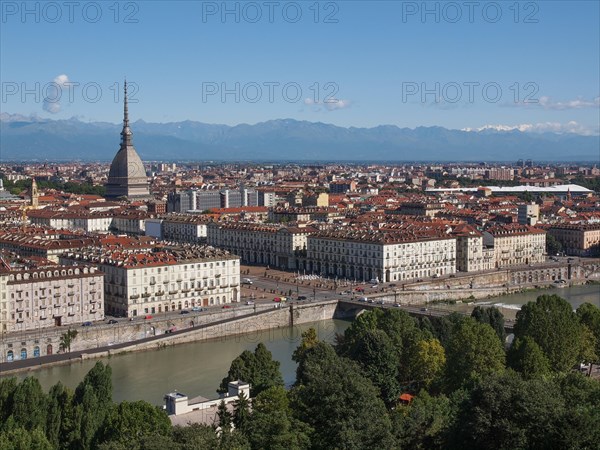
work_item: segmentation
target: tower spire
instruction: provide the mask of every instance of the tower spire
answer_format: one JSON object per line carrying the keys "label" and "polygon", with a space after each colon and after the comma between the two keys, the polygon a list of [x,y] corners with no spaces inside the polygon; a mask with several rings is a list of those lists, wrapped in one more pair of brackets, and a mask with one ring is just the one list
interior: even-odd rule
{"label": "tower spire", "polygon": [[122,139],[122,148],[132,145],[132,134],[131,130],[129,126],[128,107],[127,86],[127,82],[125,78],[124,85],[124,112],[123,125],[123,129],[121,133]]}

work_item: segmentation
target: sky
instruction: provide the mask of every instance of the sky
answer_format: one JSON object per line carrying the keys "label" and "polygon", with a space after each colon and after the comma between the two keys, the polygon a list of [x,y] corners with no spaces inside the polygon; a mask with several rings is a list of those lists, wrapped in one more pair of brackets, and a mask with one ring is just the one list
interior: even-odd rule
{"label": "sky", "polygon": [[232,125],[286,118],[329,123],[346,127],[371,127],[390,124],[401,127],[440,126],[452,129],[515,128],[529,132],[555,131],[598,135],[600,118],[600,1],[481,2],[321,1],[205,2],[201,1],[67,2],[26,2],[1,0],[0,45],[1,113],[35,115],[44,118],[118,122],[122,120],[121,91],[126,77],[130,85],[130,119],[151,122],[197,121]]}

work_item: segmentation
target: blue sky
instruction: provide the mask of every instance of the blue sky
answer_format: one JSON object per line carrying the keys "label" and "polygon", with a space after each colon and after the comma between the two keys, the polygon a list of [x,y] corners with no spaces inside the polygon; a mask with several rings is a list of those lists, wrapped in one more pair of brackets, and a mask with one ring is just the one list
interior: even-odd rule
{"label": "blue sky", "polygon": [[[1,1],[0,72],[2,83],[1,112],[65,119],[75,116],[82,120],[121,121],[121,105],[115,102],[115,86],[121,88],[125,76],[139,88],[130,109],[131,119],[158,122],[189,120],[226,124],[253,123],[280,118],[327,122],[342,126],[371,127],[387,123],[410,128],[435,125],[449,128],[516,127],[530,132],[551,130],[598,134],[600,83],[600,19],[599,2],[473,2],[472,10],[467,2],[413,2],[390,1],[284,2],[118,2],[76,2],[71,12],[64,2],[28,2],[26,12],[22,2]],[[225,6],[236,13],[222,15]]]}

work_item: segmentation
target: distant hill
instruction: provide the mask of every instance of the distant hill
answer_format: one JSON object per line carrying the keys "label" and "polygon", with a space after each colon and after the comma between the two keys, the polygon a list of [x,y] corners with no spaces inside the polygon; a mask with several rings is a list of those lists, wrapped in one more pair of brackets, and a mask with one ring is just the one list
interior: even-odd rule
{"label": "distant hill", "polygon": [[[349,161],[513,161],[519,159],[528,159],[548,161],[597,161],[600,137],[573,134],[531,133],[516,131],[464,131],[435,127],[402,128],[386,125],[370,128],[341,127],[324,123],[279,119],[251,125],[243,124],[235,126],[208,124],[190,121],[170,123],[147,123],[141,120],[132,124],[135,147],[143,160],[184,160],[279,161],[283,160],[306,161],[324,160]],[[121,125],[101,122],[83,122],[77,119],[54,120],[1,113],[0,118],[0,159],[8,160],[111,160],[119,147]]]}

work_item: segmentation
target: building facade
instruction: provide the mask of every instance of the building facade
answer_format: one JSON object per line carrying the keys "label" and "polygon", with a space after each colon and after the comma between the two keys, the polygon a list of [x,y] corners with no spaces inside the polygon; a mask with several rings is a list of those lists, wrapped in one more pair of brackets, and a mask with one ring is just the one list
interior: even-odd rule
{"label": "building facade", "polygon": [[115,316],[131,317],[185,309],[200,306],[227,304],[240,301],[240,273],[239,258],[224,251],[204,246],[193,246],[161,251],[113,252],[97,251],[65,254],[61,259],[64,263],[84,262],[95,265],[105,273],[104,286],[106,313]]}
{"label": "building facade", "polygon": [[104,274],[93,266],[49,266],[36,268],[20,267],[12,267],[0,261],[0,285],[1,289],[0,306],[1,331],[10,333],[35,330],[57,326],[72,325],[76,326],[88,321],[92,322],[104,319],[104,292],[103,288]]}
{"label": "building facade", "polygon": [[564,252],[569,255],[578,256],[596,256],[600,255],[600,222],[593,224],[570,224],[556,225],[551,227],[547,232],[562,244]]}
{"label": "building facade", "polygon": [[522,265],[539,264],[545,262],[546,232],[542,230],[525,225],[510,224],[512,225],[498,225],[491,227],[483,232],[483,245],[489,249],[493,249],[494,259],[494,268],[499,268],[511,266]]}

